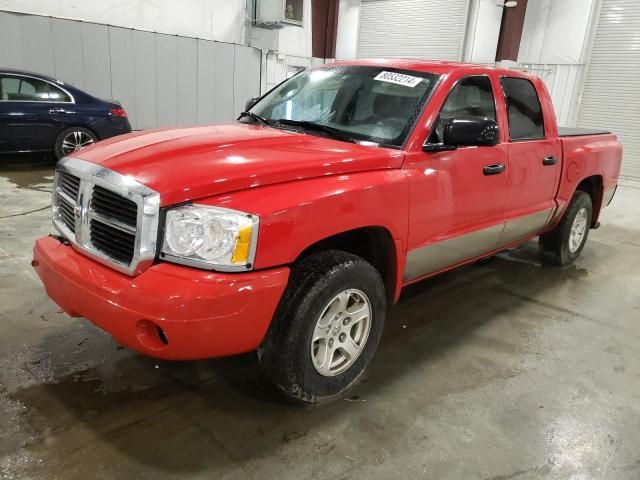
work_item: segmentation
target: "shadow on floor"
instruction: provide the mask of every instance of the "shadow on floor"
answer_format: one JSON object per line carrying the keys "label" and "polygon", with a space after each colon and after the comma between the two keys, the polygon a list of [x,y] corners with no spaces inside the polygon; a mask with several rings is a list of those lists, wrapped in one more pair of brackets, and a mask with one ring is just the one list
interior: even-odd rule
{"label": "shadow on floor", "polygon": [[[69,461],[87,450],[86,437],[132,457],[139,462],[167,472],[197,472],[212,460],[213,450],[217,451],[216,465],[236,464],[246,458],[259,457],[285,443],[303,437],[326,423],[359,411],[366,401],[372,402],[417,371],[427,371],[443,357],[475,336],[478,331],[499,317],[509,316],[548,290],[555,288],[569,279],[579,280],[589,273],[574,266],[563,269],[540,266],[534,241],[505,254],[430,279],[406,288],[399,303],[390,309],[381,345],[363,381],[350,392],[347,398],[316,407],[306,408],[289,405],[261,373],[254,354],[199,362],[163,362],[120,351],[106,369],[99,367],[81,370],[21,389],[11,395],[31,412],[29,423],[36,433],[33,443],[46,442],[48,437],[68,436],[57,455],[66,455]],[[462,374],[430,385],[430,377],[421,378],[419,387],[426,405],[453,391],[476,386],[495,377],[509,377],[518,374],[514,364],[499,365],[480,359]],[[527,335],[531,335],[531,324],[514,316],[514,327],[521,336],[522,342],[494,337],[484,339],[497,352],[503,351],[516,356],[527,348]],[[41,347],[46,351],[76,348],[77,337],[49,338]],[[100,339],[95,351],[112,348],[106,335]],[[79,429],[91,431],[90,437],[68,433]],[[62,361],[64,353],[50,361]]]}

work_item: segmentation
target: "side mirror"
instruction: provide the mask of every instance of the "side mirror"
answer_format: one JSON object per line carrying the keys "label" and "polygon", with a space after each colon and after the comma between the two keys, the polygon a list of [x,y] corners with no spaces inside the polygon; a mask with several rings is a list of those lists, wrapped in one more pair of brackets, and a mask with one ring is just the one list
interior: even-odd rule
{"label": "side mirror", "polygon": [[454,150],[459,147],[468,146],[495,146],[499,140],[499,128],[496,121],[485,117],[462,117],[447,120],[443,129],[443,142],[440,144],[425,144],[423,150],[428,152]]}
{"label": "side mirror", "polygon": [[495,146],[498,142],[499,138],[498,131],[498,124],[494,120],[483,117],[469,117],[465,118],[455,118],[448,121],[444,127],[443,136],[443,143],[448,146],[454,147],[467,146]]}
{"label": "side mirror", "polygon": [[252,97],[246,102],[244,111],[248,111],[259,101],[261,97]]}

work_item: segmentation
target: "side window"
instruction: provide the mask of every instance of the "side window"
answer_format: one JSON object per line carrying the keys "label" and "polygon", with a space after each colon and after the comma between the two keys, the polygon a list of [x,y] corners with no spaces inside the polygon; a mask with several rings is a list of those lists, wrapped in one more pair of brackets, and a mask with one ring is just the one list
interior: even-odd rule
{"label": "side window", "polygon": [[459,81],[450,92],[441,110],[434,129],[433,129],[429,138],[428,143],[442,143],[444,126],[447,121],[454,118],[477,117],[486,117],[496,121],[496,116],[495,101],[490,79],[485,76],[470,76]]}
{"label": "side window", "polygon": [[522,140],[541,139],[545,137],[543,115],[541,105],[536,91],[534,86],[529,80],[520,78],[504,77],[501,81],[506,101],[508,116],[510,140]]}
{"label": "side window", "polygon": [[28,77],[12,76],[4,76],[0,78],[0,100],[9,101],[30,101],[53,102],[71,102],[71,98],[63,91],[46,82]]}

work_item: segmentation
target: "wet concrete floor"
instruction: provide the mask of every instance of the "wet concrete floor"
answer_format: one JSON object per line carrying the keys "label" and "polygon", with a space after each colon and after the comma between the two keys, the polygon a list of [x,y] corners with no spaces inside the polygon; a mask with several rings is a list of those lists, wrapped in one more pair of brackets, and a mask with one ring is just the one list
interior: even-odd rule
{"label": "wet concrete floor", "polygon": [[640,183],[623,182],[612,205],[603,215],[601,229],[593,231],[581,258],[575,265],[561,270],[539,264],[535,242],[408,288],[389,316],[381,347],[362,383],[346,398],[313,409],[287,405],[261,374],[253,354],[201,362],[160,362],[117,347],[110,337],[82,319],[68,318],[45,294],[29,264],[33,239],[50,232],[49,207],[52,165],[18,164],[0,167],[0,479],[320,479],[595,479],[640,479]]}

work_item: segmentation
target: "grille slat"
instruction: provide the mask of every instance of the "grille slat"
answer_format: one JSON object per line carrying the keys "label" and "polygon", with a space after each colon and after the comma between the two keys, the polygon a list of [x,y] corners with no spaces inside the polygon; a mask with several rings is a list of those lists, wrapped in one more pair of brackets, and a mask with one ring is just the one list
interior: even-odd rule
{"label": "grille slat", "polygon": [[120,246],[126,248],[130,248],[135,241],[135,236],[127,234],[110,226],[101,223],[97,220],[92,220],[91,228],[92,238],[99,236],[106,241],[113,241],[116,246]]}
{"label": "grille slat", "polygon": [[60,199],[58,202],[58,211],[60,212],[63,221],[66,227],[73,233],[75,229],[75,221],[73,211],[73,207],[63,200]]}
{"label": "grille slat", "polygon": [[135,244],[135,237],[110,226],[101,223],[97,220],[93,219],[90,223],[91,241],[95,248],[108,255],[116,260],[126,264],[130,263],[133,257]]}
{"label": "grille slat", "polygon": [[119,221],[128,225],[135,226],[137,221],[137,204],[134,202],[104,188],[99,186],[94,186],[91,203],[91,207],[96,213],[112,217]]}
{"label": "grille slat", "polygon": [[129,264],[134,257],[136,236],[104,223],[100,222],[99,217],[115,220],[129,226],[136,227],[137,223],[137,204],[132,201],[102,187],[94,185],[90,206],[97,218],[90,220],[90,233],[91,241],[95,248],[101,252],[120,262]]}
{"label": "grille slat", "polygon": [[70,197],[75,200],[77,199],[79,188],[80,180],[79,178],[64,172],[59,172],[59,177],[58,186]]}

